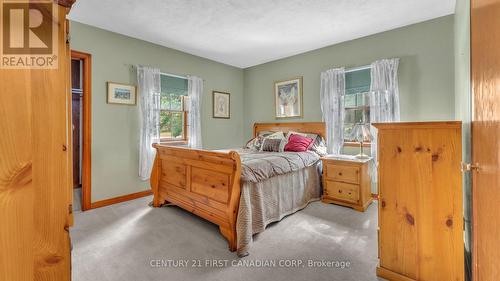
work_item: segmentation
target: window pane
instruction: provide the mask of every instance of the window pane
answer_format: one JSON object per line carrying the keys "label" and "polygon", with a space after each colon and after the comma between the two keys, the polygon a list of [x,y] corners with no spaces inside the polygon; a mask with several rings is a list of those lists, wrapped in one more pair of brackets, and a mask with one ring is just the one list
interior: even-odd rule
{"label": "window pane", "polygon": [[370,92],[365,92],[361,94],[360,98],[359,105],[364,106],[370,106]]}
{"label": "window pane", "polygon": [[183,130],[184,126],[183,119],[184,114],[181,112],[174,112],[176,113],[171,113],[172,115],[172,128],[171,132],[172,138],[178,139],[182,139],[183,137]]}
{"label": "window pane", "polygon": [[347,72],[345,75],[345,79],[346,95],[352,94],[355,93],[365,92],[369,91],[371,82],[371,70],[369,69],[362,69],[364,70],[360,70],[351,72]]}
{"label": "window pane", "polygon": [[360,108],[356,108],[346,109],[345,113],[344,122],[345,123],[366,123],[367,119],[366,118],[366,109],[363,107],[358,107]]}
{"label": "window pane", "polygon": [[364,115],[364,110],[357,110],[353,111],[355,112],[355,118],[354,116],[355,123],[364,123],[364,119],[365,113]]}
{"label": "window pane", "polygon": [[349,110],[345,110],[344,122],[345,124],[349,123],[353,123],[357,122],[355,116],[355,110],[347,109]]}
{"label": "window pane", "polygon": [[354,124],[350,123],[346,123],[344,127],[344,140],[347,141],[356,141],[352,139],[351,139],[350,135],[351,135],[352,130],[354,126]]}
{"label": "window pane", "polygon": [[166,111],[161,111],[160,114],[160,137],[163,138],[171,138],[172,134],[171,133],[171,113],[170,113]]}
{"label": "window pane", "polygon": [[344,106],[347,107],[355,107],[356,105],[356,95],[350,94],[349,95],[345,95],[344,100]]}
{"label": "window pane", "polygon": [[177,112],[161,111],[160,116],[160,137],[163,139],[183,139],[183,135],[184,123],[183,116],[184,116],[183,112]]}
{"label": "window pane", "polygon": [[183,96],[180,96],[172,94],[162,94],[161,97],[161,108],[164,110],[181,111],[185,110],[183,108]]}
{"label": "window pane", "polygon": [[161,78],[161,93],[164,94],[185,95],[187,95],[188,84],[187,79],[183,78],[170,76],[168,75],[163,75],[162,73]]}
{"label": "window pane", "polygon": [[187,79],[165,75],[161,75],[161,108],[164,110],[180,111],[184,110],[183,103],[183,97],[187,95]]}

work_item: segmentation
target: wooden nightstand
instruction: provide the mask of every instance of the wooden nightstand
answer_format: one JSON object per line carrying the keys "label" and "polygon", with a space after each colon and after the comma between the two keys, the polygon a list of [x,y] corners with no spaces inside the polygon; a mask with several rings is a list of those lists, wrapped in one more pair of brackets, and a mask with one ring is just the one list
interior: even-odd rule
{"label": "wooden nightstand", "polygon": [[323,191],[322,202],[327,203],[332,203],[353,208],[353,209],[364,212],[373,199],[371,193],[371,180],[368,171],[370,162],[373,158],[365,159],[358,159],[352,156],[337,155],[335,156],[328,156],[321,158],[323,162]]}

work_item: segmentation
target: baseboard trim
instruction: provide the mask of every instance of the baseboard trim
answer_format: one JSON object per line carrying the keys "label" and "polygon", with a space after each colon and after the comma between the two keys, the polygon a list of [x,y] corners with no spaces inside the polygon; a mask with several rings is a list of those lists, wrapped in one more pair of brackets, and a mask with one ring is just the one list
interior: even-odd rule
{"label": "baseboard trim", "polygon": [[151,195],[153,194],[152,190],[146,190],[139,192],[130,194],[112,198],[99,201],[98,201],[91,203],[91,209],[94,209],[119,203],[139,198]]}

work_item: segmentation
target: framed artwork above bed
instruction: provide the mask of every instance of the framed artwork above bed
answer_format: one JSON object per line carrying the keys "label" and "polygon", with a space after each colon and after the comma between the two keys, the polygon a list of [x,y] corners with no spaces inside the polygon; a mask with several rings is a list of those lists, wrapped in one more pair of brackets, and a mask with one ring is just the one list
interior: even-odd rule
{"label": "framed artwork above bed", "polygon": [[274,90],[276,113],[276,118],[287,118],[302,117],[302,105],[303,101],[302,94],[302,77],[298,77],[292,79],[281,81],[277,81],[274,86]]}

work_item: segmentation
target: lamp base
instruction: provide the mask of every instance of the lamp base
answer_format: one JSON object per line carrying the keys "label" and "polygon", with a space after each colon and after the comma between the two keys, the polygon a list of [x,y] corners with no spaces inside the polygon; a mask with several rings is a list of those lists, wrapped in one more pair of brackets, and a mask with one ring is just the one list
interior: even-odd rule
{"label": "lamp base", "polygon": [[355,155],[355,158],[360,159],[368,159],[371,157],[365,154],[361,153],[357,155]]}

